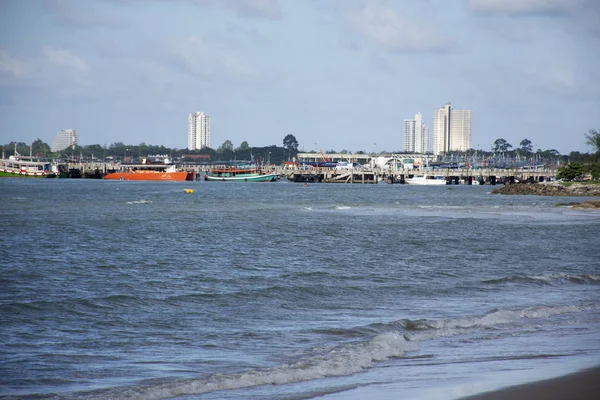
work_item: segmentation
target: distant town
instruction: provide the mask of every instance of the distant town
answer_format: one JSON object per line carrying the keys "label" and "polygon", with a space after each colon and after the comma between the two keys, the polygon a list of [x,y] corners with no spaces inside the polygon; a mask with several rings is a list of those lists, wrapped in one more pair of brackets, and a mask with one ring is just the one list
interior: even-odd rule
{"label": "distant town", "polygon": [[[541,165],[557,167],[572,162],[596,162],[595,154],[572,151],[568,154],[561,154],[555,149],[535,149],[531,141],[525,138],[514,146],[503,138],[496,139],[489,150],[472,148],[473,138],[471,126],[472,110],[454,108],[449,101],[443,106],[433,111],[433,141],[430,137],[430,129],[420,111],[412,118],[404,120],[403,139],[403,150],[377,150],[372,152],[323,149],[302,150],[303,158],[311,158],[309,154],[314,154],[314,161],[341,160],[363,163],[380,158],[412,159],[421,164],[432,161],[454,163],[458,165],[482,166],[489,165],[503,168]],[[39,139],[30,144],[19,142],[12,142],[0,147],[4,158],[13,155],[22,155],[40,158],[62,159],[68,161],[104,161],[135,162],[152,154],[166,154],[176,162],[207,163],[230,161],[244,161],[252,163],[279,164],[296,161],[300,152],[298,139],[292,134],[284,135],[281,146],[276,145],[253,147],[245,140],[236,147],[228,139],[215,149],[211,145],[210,116],[202,111],[188,113],[187,149],[172,149],[161,145],[113,143],[109,145],[80,145],[80,133],[75,129],[62,129],[57,133],[51,147]],[[598,132],[592,129],[586,136],[589,145],[594,147]]]}

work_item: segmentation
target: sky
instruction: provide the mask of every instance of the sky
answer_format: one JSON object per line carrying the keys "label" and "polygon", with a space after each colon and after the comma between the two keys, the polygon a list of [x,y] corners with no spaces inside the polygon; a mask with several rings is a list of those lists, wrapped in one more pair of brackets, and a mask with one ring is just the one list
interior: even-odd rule
{"label": "sky", "polygon": [[294,134],[301,150],[403,151],[403,121],[421,112],[433,135],[433,111],[450,101],[455,109],[472,109],[472,148],[489,150],[496,139],[503,138],[517,148],[523,139],[530,139],[535,149],[590,152],[584,136],[590,129],[600,129],[600,0],[77,0],[1,0],[0,5],[0,144],[41,140],[51,145],[58,130],[72,128],[79,132],[81,145],[122,143],[135,145],[143,143],[181,149],[187,147],[188,113],[202,111],[210,116],[212,149],[229,139],[236,148],[245,140],[252,146],[282,145],[285,135]]}

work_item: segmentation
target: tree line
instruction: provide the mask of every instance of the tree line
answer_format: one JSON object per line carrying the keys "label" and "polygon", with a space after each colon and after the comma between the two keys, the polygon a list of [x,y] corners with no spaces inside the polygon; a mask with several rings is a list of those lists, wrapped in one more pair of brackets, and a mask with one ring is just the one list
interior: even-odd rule
{"label": "tree line", "polygon": [[37,158],[70,160],[71,159],[98,160],[128,160],[145,158],[149,155],[168,155],[172,158],[179,158],[186,162],[186,155],[191,162],[195,155],[206,155],[209,161],[231,161],[235,160],[256,161],[276,163],[282,163],[296,156],[298,152],[298,140],[292,135],[287,135],[283,140],[283,146],[279,147],[274,145],[261,147],[251,147],[246,140],[239,147],[235,148],[230,140],[226,140],[223,144],[216,149],[207,147],[197,150],[179,149],[143,143],[136,145],[117,142],[103,146],[98,144],[82,146],[76,145],[53,153],[50,146],[39,138],[30,144],[23,142],[11,142],[5,145],[0,145],[0,149],[5,157],[15,154],[15,150],[20,155],[27,156],[31,155]]}
{"label": "tree line", "polygon": [[[214,161],[259,161],[278,164],[291,160],[297,156],[299,143],[294,135],[288,134],[283,138],[282,146],[273,145],[261,147],[251,147],[247,141],[244,141],[236,148],[230,140],[225,140],[223,144],[215,149],[207,147],[197,150],[175,149],[143,143],[136,145],[117,142],[103,146],[98,144],[82,146],[77,145],[57,152],[52,152],[51,147],[39,138],[30,145],[23,142],[11,142],[0,147],[5,156],[14,154],[15,146],[17,152],[22,155],[27,155],[31,154],[35,157],[43,158],[68,159],[77,158],[101,160],[112,159],[118,160],[143,158],[149,155],[166,154],[173,158],[179,158],[186,162],[186,156],[205,155],[207,160]],[[456,151],[444,153],[441,157],[445,159],[465,160],[475,157],[479,159],[500,160],[518,160],[524,163],[529,162],[542,163],[567,164],[572,163],[581,164],[583,172],[587,171],[586,166],[600,162],[600,131],[591,129],[585,136],[587,144],[594,149],[594,153],[583,153],[576,151],[571,152],[567,155],[563,155],[554,149],[546,150],[538,149],[534,152],[533,145],[530,139],[523,139],[516,148],[503,138],[497,138],[489,151],[470,149],[466,151]],[[337,151],[332,149],[325,151],[326,154],[339,153],[351,153],[345,150]],[[367,154],[363,151],[356,151],[357,154]],[[380,154],[389,153],[383,149]],[[319,152],[315,149],[306,152]],[[397,154],[406,153],[397,150]],[[189,157],[190,162],[195,157]]]}

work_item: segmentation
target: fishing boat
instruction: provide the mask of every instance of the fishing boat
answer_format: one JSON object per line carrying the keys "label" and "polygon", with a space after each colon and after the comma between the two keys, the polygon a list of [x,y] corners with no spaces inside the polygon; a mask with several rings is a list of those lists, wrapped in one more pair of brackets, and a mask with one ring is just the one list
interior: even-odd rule
{"label": "fishing boat", "polygon": [[3,157],[0,161],[0,177],[21,177],[44,178],[56,178],[56,172],[52,170],[51,164],[49,162],[41,161],[35,161],[31,158],[20,156],[9,156],[8,160]]}
{"label": "fishing boat", "polygon": [[259,167],[251,165],[241,165],[237,166],[229,166],[214,168],[210,170],[205,174],[204,179],[207,181],[227,181],[250,182],[272,182],[277,180],[278,176],[276,173],[264,171]]}
{"label": "fishing boat", "polygon": [[196,177],[196,171],[187,171],[177,168],[176,165],[172,164],[168,156],[151,156],[142,160],[142,164],[136,165],[121,165],[121,171],[110,172],[103,179],[110,180],[145,181],[193,181]]}
{"label": "fishing boat", "polygon": [[425,175],[421,176],[414,176],[411,178],[404,179],[407,184],[424,185],[443,185],[447,184],[445,177],[442,175]]}

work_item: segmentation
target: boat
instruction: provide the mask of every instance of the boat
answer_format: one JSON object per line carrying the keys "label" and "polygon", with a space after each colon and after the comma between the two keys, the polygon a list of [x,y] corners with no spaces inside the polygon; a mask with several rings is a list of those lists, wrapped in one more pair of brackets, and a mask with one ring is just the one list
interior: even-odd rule
{"label": "boat", "polygon": [[29,157],[19,156],[9,156],[9,159],[4,158],[0,159],[0,177],[20,177],[43,178],[54,178],[57,176],[55,171],[53,171],[50,163],[43,161],[33,161],[33,159]]}
{"label": "boat", "polygon": [[142,169],[135,167],[129,168],[128,170],[124,171],[108,173],[103,179],[110,180],[146,181],[194,181],[196,173],[187,171],[179,170],[174,166],[165,167],[158,169]]}
{"label": "boat", "polygon": [[196,171],[187,171],[177,168],[176,165],[172,164],[168,156],[151,156],[142,160],[142,164],[136,165],[121,165],[122,170],[109,173],[103,179],[110,180],[145,181],[193,181],[196,177]]}
{"label": "boat", "polygon": [[404,179],[407,184],[424,185],[446,185],[447,183],[445,177],[442,175],[425,175],[421,176],[414,176],[411,178]]}
{"label": "boat", "polygon": [[275,181],[279,178],[278,174],[272,172],[268,172],[259,167],[251,165],[239,165],[237,166],[228,166],[215,168],[211,169],[205,174],[204,179],[207,181],[227,181],[250,182],[271,182]]}

